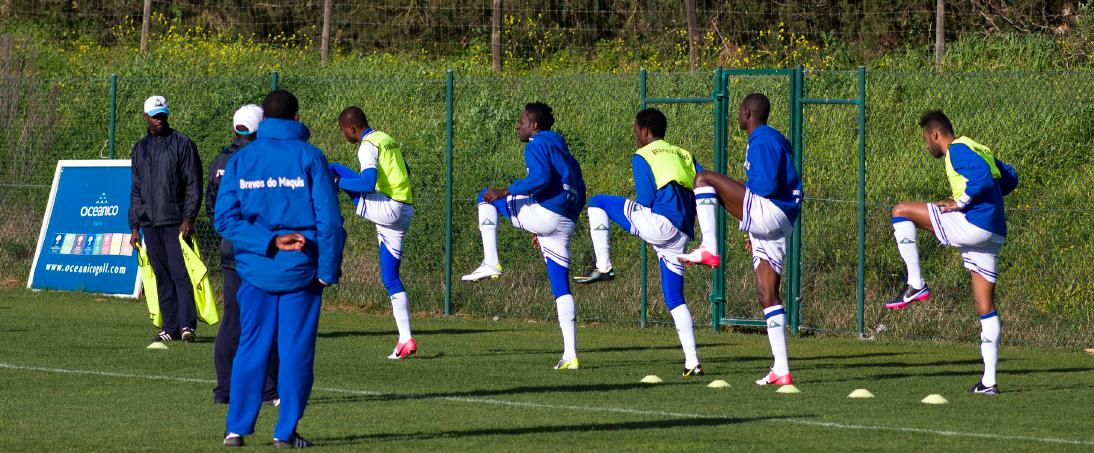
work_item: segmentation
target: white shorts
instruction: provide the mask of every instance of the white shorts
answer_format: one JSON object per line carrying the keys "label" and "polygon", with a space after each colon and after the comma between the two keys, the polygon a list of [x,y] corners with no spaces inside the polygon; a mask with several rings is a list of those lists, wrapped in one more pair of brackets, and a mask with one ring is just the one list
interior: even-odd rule
{"label": "white shorts", "polygon": [[945,246],[958,247],[961,253],[965,268],[980,275],[990,282],[995,283],[997,275],[997,257],[1002,245],[1005,241],[1005,237],[985,230],[968,222],[964,213],[955,211],[943,213],[939,207],[932,203],[927,203],[929,218],[935,233],[936,238]]}
{"label": "white shorts", "polygon": [[545,259],[550,259],[562,267],[569,268],[570,261],[569,244],[575,225],[573,221],[541,206],[533,199],[525,195],[510,195],[506,200],[510,214],[510,220],[515,227],[528,231],[536,235],[543,255]]}
{"label": "white shorts", "polygon": [[624,204],[624,214],[631,224],[630,234],[637,236],[653,247],[658,256],[670,270],[679,275],[683,275],[684,265],[678,262],[677,257],[684,253],[689,238],[665,217],[655,213],[649,208],[627,199]]}
{"label": "white shorts", "polygon": [[781,275],[786,254],[787,239],[793,232],[793,225],[782,210],[769,200],[757,195],[746,189],[743,201],[742,218],[739,224],[740,230],[748,233],[752,245],[753,265],[754,269],[758,267],[761,261],[767,261],[774,271]]}
{"label": "white shorts", "polygon": [[380,245],[386,247],[394,258],[401,259],[404,240],[414,214],[413,205],[402,203],[391,199],[385,194],[378,192],[364,193],[357,205],[356,214],[375,224],[377,232],[377,237]]}

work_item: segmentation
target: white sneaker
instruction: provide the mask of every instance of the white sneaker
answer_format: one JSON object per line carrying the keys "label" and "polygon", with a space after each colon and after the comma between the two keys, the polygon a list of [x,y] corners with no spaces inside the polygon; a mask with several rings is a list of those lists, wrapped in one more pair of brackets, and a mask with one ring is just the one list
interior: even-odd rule
{"label": "white sneaker", "polygon": [[495,279],[501,275],[501,265],[491,265],[483,262],[479,267],[472,272],[461,277],[463,281],[477,281],[488,278]]}

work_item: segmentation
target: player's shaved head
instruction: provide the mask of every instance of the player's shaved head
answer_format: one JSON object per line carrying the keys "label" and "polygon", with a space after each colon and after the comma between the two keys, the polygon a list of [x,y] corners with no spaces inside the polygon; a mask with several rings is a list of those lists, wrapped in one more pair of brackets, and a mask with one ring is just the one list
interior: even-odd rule
{"label": "player's shaved head", "polygon": [[340,125],[356,127],[360,129],[366,129],[370,127],[366,116],[362,109],[356,106],[351,106],[344,109],[339,115],[338,120]]}
{"label": "player's shaved head", "polygon": [[660,111],[653,108],[648,108],[637,113],[636,118],[636,125],[641,128],[647,129],[655,137],[659,139],[664,138],[667,128],[667,117]]}
{"label": "player's shaved head", "polygon": [[553,126],[555,119],[553,115],[553,109],[547,104],[540,102],[534,102],[525,105],[524,110],[528,115],[530,120],[536,123],[536,129],[541,131],[550,130]]}
{"label": "player's shaved head", "polygon": [[299,107],[297,98],[290,92],[285,90],[276,90],[269,93],[263,101],[262,106],[265,117],[270,118],[288,119],[292,120],[297,118]]}
{"label": "player's shaved head", "polygon": [[919,120],[919,126],[926,132],[937,132],[941,135],[946,136],[954,136],[953,126],[948,117],[941,110],[933,110],[924,113]]}
{"label": "player's shaved head", "polygon": [[771,107],[769,99],[764,95],[760,93],[751,93],[743,99],[741,106],[749,111],[753,117],[759,120],[761,124],[766,124],[768,119]]}

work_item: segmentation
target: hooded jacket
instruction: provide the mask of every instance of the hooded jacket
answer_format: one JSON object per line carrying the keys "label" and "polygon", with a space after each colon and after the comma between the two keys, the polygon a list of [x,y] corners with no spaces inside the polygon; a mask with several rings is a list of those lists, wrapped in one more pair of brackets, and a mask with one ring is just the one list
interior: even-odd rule
{"label": "hooded jacket", "polygon": [[[346,238],[335,185],[325,156],[321,150],[307,143],[309,133],[303,124],[292,120],[268,118],[260,123],[258,139],[238,151],[227,163],[218,193],[214,216],[214,225],[219,233],[235,245],[236,270],[244,281],[265,291],[277,293],[302,290],[318,281],[334,285],[340,278],[344,244]],[[273,244],[276,236],[299,232],[307,239],[302,251],[281,251]]]}

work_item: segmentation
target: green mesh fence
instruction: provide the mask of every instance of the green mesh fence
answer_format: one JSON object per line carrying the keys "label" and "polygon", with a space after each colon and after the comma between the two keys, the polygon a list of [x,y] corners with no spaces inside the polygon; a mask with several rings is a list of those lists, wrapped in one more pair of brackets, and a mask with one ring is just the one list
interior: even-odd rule
{"label": "green mesh fence", "polygon": [[[1089,182],[1094,181],[1094,169],[1086,157],[1094,143],[1094,97],[1089,82],[1092,74],[1084,72],[948,74],[867,72],[865,325],[871,335],[879,324],[887,326],[879,335],[902,338],[970,339],[975,331],[969,279],[956,250],[941,247],[924,232],[919,236],[924,274],[932,288],[932,301],[902,312],[886,313],[880,304],[903,285],[904,269],[892,239],[889,209],[898,200],[940,201],[949,194],[941,163],[926,154],[916,121],[923,111],[941,107],[953,120],[958,131],[987,145],[1018,170],[1022,185],[1007,199],[1009,235],[1000,258],[997,298],[1010,342],[1064,345],[1090,344],[1094,323],[1088,301],[1094,298]],[[446,79],[322,78],[280,76],[278,86],[295,92],[301,101],[301,116],[330,160],[356,167],[356,147],[345,142],[336,128],[336,116],[345,105],[361,105],[373,125],[399,140],[410,167],[416,212],[407,241],[403,275],[415,311],[443,312],[445,300],[445,230],[451,227],[452,307],[458,313],[553,320],[554,309],[541,255],[532,246],[530,236],[504,222],[498,233],[504,278],[470,285],[458,277],[476,267],[482,255],[474,199],[481,188],[503,186],[525,174],[521,147],[513,128],[524,103],[541,99],[555,107],[557,126],[582,166],[590,195],[605,193],[634,197],[629,157],[635,150],[631,126],[640,103],[639,74],[536,78],[454,78],[452,118],[447,117]],[[57,79],[13,78],[0,80],[0,200],[0,275],[7,286],[25,283],[57,159],[100,159],[109,155],[110,85],[109,78]],[[804,200],[801,233],[801,326],[804,333],[857,333],[857,152],[856,107],[841,105],[805,105],[802,119]],[[230,117],[242,103],[258,103],[271,86],[271,78],[119,78],[117,88],[116,158],[126,158],[145,131],[140,108],[148,94],[162,94],[171,101],[172,125],[196,141],[205,166],[231,140]],[[611,232],[615,282],[573,288],[582,322],[636,323],[640,312],[641,241],[616,228]],[[388,303],[379,278],[375,230],[343,201],[348,236],[344,283],[329,293],[333,302],[383,311]],[[726,80],[730,109],[726,124],[728,175],[741,179],[746,136],[736,128],[736,104],[747,92],[764,92],[772,101],[771,126],[789,131],[789,77],[739,74]],[[703,167],[714,168],[716,135],[713,104],[653,104],[669,118],[668,140],[691,151]],[[725,287],[726,317],[759,318],[749,255],[741,246],[743,237],[732,218],[726,224]],[[646,95],[651,98],[709,98],[714,89],[712,73],[648,74]],[[807,97],[853,99],[857,96],[857,72],[824,71],[805,73]],[[710,318],[711,273],[701,269],[688,269],[685,290],[699,326]],[[662,302],[656,256],[647,256],[648,319],[653,323],[669,321]],[[595,264],[584,215],[577,224],[571,251],[573,273],[585,272]],[[218,283],[217,241],[208,220],[198,221],[198,237]],[[451,224],[446,223],[446,129],[450,120],[454,131]]]}

